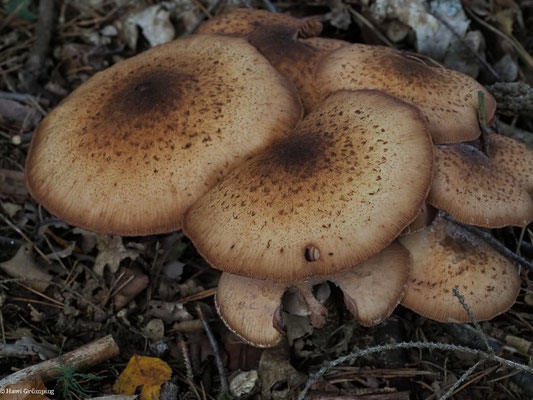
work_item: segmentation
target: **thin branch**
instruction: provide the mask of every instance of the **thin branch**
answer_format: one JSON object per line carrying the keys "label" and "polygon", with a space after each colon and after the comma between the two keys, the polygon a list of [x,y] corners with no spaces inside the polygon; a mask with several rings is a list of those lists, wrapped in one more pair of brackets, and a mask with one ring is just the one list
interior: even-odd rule
{"label": "thin branch", "polygon": [[21,88],[23,91],[34,92],[38,86],[37,81],[42,72],[46,57],[49,51],[49,47],[55,18],[54,0],[39,0],[39,15],[34,34],[35,40],[30,50],[26,64],[22,73]]}
{"label": "thin branch", "polygon": [[457,388],[472,374],[483,361],[478,361],[466,371],[462,374],[460,378],[456,381],[444,395],[439,398],[439,400],[445,400],[452,396]]}
{"label": "thin branch", "polygon": [[196,308],[205,332],[207,336],[215,357],[215,360],[218,372],[220,376],[221,390],[221,394],[228,394],[228,383],[225,375],[225,371],[221,355],[219,349],[218,345],[210,328],[209,325],[205,319],[202,311],[199,304]]}
{"label": "thin branch", "polygon": [[476,332],[480,335],[487,349],[490,353],[494,353],[494,349],[490,345],[488,339],[481,328],[478,322],[470,308],[466,302],[463,296],[462,296],[457,288],[453,288],[453,293],[458,299],[460,303],[463,308],[467,313],[470,319],[476,328]]}
{"label": "thin branch", "polygon": [[489,233],[482,230],[476,227],[470,225],[464,224],[455,220],[445,213],[442,217],[455,224],[476,235],[486,241],[502,254],[525,268],[533,272],[533,264],[523,257],[516,254],[510,250],[506,247]]}
{"label": "thin branch", "polygon": [[422,349],[441,350],[451,352],[461,352],[474,355],[479,357],[483,360],[488,360],[496,362],[504,366],[533,374],[533,367],[512,361],[481,350],[474,349],[464,346],[449,344],[429,342],[401,342],[399,343],[375,346],[357,350],[347,355],[338,358],[328,363],[311,376],[307,382],[303,390],[299,395],[297,400],[304,400],[307,393],[316,382],[330,369],[340,364],[373,354],[388,351],[402,349]]}

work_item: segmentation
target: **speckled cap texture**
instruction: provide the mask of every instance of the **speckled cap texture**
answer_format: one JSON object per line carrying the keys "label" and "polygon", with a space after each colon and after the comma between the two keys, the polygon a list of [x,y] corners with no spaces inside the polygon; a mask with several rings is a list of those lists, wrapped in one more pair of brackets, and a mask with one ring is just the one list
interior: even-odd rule
{"label": "speckled cap texture", "polygon": [[41,122],[32,141],[26,164],[27,185],[32,196],[52,213],[69,223],[92,231],[125,235],[142,235],[169,232],[180,228],[185,210],[233,167],[281,137],[301,118],[301,106],[294,91],[258,51],[242,39],[210,35],[197,35],[158,46],[98,73],[78,88]]}
{"label": "speckled cap texture", "polygon": [[300,95],[306,113],[312,110],[320,101],[314,85],[314,71],[319,61],[333,50],[349,44],[350,43],[340,40],[316,37],[322,31],[322,24],[316,19],[311,18],[301,19],[284,14],[267,12],[263,10],[239,9],[232,12],[218,16],[207,21],[199,27],[199,32],[206,32],[239,36],[244,37],[266,57],[276,69],[294,84]]}
{"label": "speckled cap texture", "polygon": [[428,198],[428,203],[439,209],[447,211],[452,217],[463,223],[490,228],[498,228],[511,225],[516,226],[525,226],[533,220],[533,198],[518,180],[495,161],[473,146],[465,144],[436,145],[435,158],[435,172]]}
{"label": "speckled cap texture", "polygon": [[292,132],[259,154],[244,162],[190,208],[186,216],[183,230],[192,240],[200,253],[213,267],[238,275],[277,281],[291,281],[316,274],[323,275],[342,271],[366,260],[390,244],[419,213],[430,185],[433,166],[433,147],[424,118],[416,107],[378,91],[339,91],[331,96],[296,126]]}
{"label": "speckled cap texture", "polygon": [[477,320],[488,320],[504,312],[514,304],[520,288],[520,279],[515,265],[482,239],[451,222],[439,217],[435,220],[431,226],[420,232],[400,238],[400,242],[409,250],[413,258],[408,288],[401,304],[426,317],[442,322],[472,322],[452,289],[457,289]]}
{"label": "speckled cap texture", "polygon": [[470,77],[455,71],[447,69],[427,60],[386,47],[355,44],[338,49],[321,60],[316,71],[316,87],[323,97],[339,89],[375,89],[382,90],[419,107],[426,116],[434,143],[453,143],[475,140],[480,134],[478,119],[478,91],[484,92],[486,120],[491,122],[497,106],[495,100],[485,88]]}

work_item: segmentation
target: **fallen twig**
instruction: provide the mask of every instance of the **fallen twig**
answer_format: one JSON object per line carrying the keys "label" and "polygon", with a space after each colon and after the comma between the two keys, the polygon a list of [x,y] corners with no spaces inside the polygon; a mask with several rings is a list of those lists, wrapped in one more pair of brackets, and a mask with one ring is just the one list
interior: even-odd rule
{"label": "fallen twig", "polygon": [[203,326],[211,347],[213,351],[218,372],[220,376],[221,390],[221,394],[228,394],[228,383],[225,375],[225,371],[221,355],[219,349],[218,345],[208,324],[204,317],[203,312],[198,304],[197,309],[198,314]]}
{"label": "fallen twig", "polygon": [[520,256],[510,250],[495,238],[491,234],[471,225],[464,224],[455,220],[445,213],[442,217],[455,224],[476,235],[486,241],[502,254],[510,259],[515,262],[533,272],[533,264],[523,257]]}
{"label": "fallen twig", "polygon": [[87,369],[111,358],[119,355],[119,349],[111,335],[105,337],[94,341],[84,346],[51,360],[44,361],[38,364],[20,370],[0,380],[0,387],[4,387],[22,381],[32,381],[39,377],[45,382],[57,378],[61,375],[60,366],[67,364],[79,366],[79,370]]}
{"label": "fallen twig", "polygon": [[398,343],[369,347],[365,349],[360,349],[329,362],[310,377],[301,393],[296,400],[303,400],[310,389],[328,370],[344,362],[350,361],[376,353],[380,353],[386,351],[401,349],[425,349],[442,350],[452,352],[456,351],[471,354],[479,357],[484,360],[488,360],[496,362],[504,366],[533,374],[533,368],[529,366],[512,361],[489,353],[481,350],[473,349],[468,347],[449,344],[429,342],[402,342]]}
{"label": "fallen twig", "polygon": [[37,81],[42,72],[46,56],[49,50],[49,46],[52,34],[52,30],[54,21],[54,0],[39,0],[39,15],[36,26],[34,35],[35,39],[33,43],[21,77],[20,89],[25,92],[35,92],[38,86]]}

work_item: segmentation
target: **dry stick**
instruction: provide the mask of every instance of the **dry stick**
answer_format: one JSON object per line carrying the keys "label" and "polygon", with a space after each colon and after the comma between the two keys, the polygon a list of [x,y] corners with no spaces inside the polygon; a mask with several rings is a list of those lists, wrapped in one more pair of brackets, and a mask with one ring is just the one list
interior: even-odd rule
{"label": "dry stick", "polygon": [[22,0],[19,5],[6,17],[2,23],[0,23],[0,32],[7,26],[16,18],[18,17],[18,12],[21,10],[25,3]]}
{"label": "dry stick", "polygon": [[199,304],[198,304],[196,308],[204,329],[209,341],[211,347],[213,351],[218,372],[220,377],[221,389],[221,394],[228,394],[228,384],[226,379],[224,366],[217,343],[209,326],[209,325],[205,319],[202,311]]}
{"label": "dry stick", "polygon": [[474,349],[464,346],[449,344],[429,342],[401,342],[399,343],[375,346],[357,350],[345,356],[340,357],[330,362],[321,368],[309,378],[303,390],[298,396],[297,400],[304,400],[305,396],[312,386],[330,369],[342,363],[349,361],[353,361],[359,358],[367,356],[371,354],[400,349],[424,349],[441,350],[451,352],[456,351],[474,355],[480,357],[484,360],[490,360],[507,367],[517,369],[528,373],[533,374],[533,368],[489,353],[482,350]]}
{"label": "dry stick", "polygon": [[6,217],[2,214],[0,212],[0,216],[5,222],[8,225],[33,247],[38,254],[49,264],[51,264],[51,262],[48,258],[31,240],[28,236],[15,225]]}
{"label": "dry stick", "polygon": [[453,293],[458,299],[461,305],[474,325],[478,334],[480,335],[485,345],[488,352],[494,353],[494,349],[490,345],[487,336],[486,336],[470,308],[466,302],[463,296],[462,296],[457,288],[453,288]]}
{"label": "dry stick", "polygon": [[522,246],[523,241],[525,232],[527,227],[525,226],[521,228],[521,231],[518,239],[516,248],[515,253],[519,254],[520,256],[520,250]]}
{"label": "dry stick", "polygon": [[191,381],[195,380],[194,379],[194,375],[193,370],[191,363],[187,346],[182,334],[180,333],[178,336],[178,343],[182,352],[184,363],[186,367],[186,377]]}
{"label": "dry stick", "polygon": [[87,369],[111,358],[116,357],[119,353],[119,349],[111,335],[105,337],[94,341],[63,355],[20,370],[0,380],[0,388],[22,381],[30,381],[35,380],[39,377],[45,382],[59,377],[62,374],[60,369],[62,365],[70,364],[74,366],[79,366],[80,370]]}
{"label": "dry stick", "polygon": [[49,48],[51,38],[54,19],[54,0],[39,0],[39,13],[34,35],[35,39],[30,50],[28,59],[24,68],[21,88],[25,91],[33,92],[37,85],[37,81],[42,71]]}
{"label": "dry stick", "polygon": [[510,250],[501,243],[489,233],[470,225],[464,224],[455,220],[445,213],[442,217],[451,222],[476,235],[487,242],[497,250],[505,256],[524,267],[533,272],[533,264],[523,257],[516,254]]}
{"label": "dry stick", "polygon": [[462,374],[462,375],[449,389],[444,395],[439,398],[439,400],[445,400],[452,396],[457,388],[469,377],[482,362],[481,360],[475,363],[475,364]]}

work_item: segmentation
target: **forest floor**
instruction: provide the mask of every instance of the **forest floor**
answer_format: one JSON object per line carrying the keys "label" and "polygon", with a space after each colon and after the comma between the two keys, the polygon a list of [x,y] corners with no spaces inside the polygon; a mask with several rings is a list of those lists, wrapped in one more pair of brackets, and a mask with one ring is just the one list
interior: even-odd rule
{"label": "forest floor", "polygon": [[[371,328],[362,328],[345,308],[341,292],[333,286],[325,305],[330,313],[323,329],[313,329],[305,317],[285,316],[289,337],[274,349],[260,349],[245,344],[227,329],[216,314],[213,298],[220,273],[210,267],[181,232],[143,237],[117,237],[92,234],[69,225],[48,213],[30,197],[25,187],[24,165],[32,134],[39,121],[74,89],[98,71],[162,42],[192,34],[201,21],[237,5],[226,1],[184,0],[75,0],[41,1],[40,9],[35,0],[7,0],[0,9],[0,264],[0,379],[63,354],[85,348],[93,341],[111,335],[119,350],[93,349],[83,365],[63,363],[58,370],[43,377],[49,398],[70,399],[105,396],[115,393],[112,386],[134,355],[153,357],[144,368],[155,376],[153,383],[157,388],[165,380],[160,398],[207,399],[235,397],[235,388],[240,381],[241,398],[280,399],[296,397],[312,374],[325,364],[356,350],[396,342],[438,343],[465,346],[490,354],[486,356],[447,349],[397,348],[367,353],[328,369],[306,395],[311,399],[443,399],[524,399],[533,397],[533,375],[495,360],[495,355],[527,366],[533,353],[533,284],[530,270],[521,270],[522,287],[516,303],[508,312],[480,325],[483,334],[472,324],[443,324],[426,319],[400,305],[386,322]],[[446,65],[470,74],[493,92],[499,102],[494,129],[532,145],[533,136],[533,18],[532,0],[480,0],[423,2],[415,0],[362,0],[266,1],[255,0],[242,5],[286,12],[298,17],[319,16],[324,24],[323,36],[361,43],[378,44],[431,55]],[[504,228],[491,233],[506,246],[529,260],[533,257],[533,232],[527,228]],[[423,37],[431,23],[449,33]],[[221,379],[231,382],[233,393],[221,394]],[[217,355],[205,329],[206,322],[220,351]],[[153,359],[163,360],[171,369],[171,377],[163,378],[166,368]],[[135,386],[150,386],[142,377],[134,376]],[[223,363],[226,375],[221,378],[216,361]],[[0,390],[0,399],[10,398]],[[447,15],[443,24],[439,11]]]}

